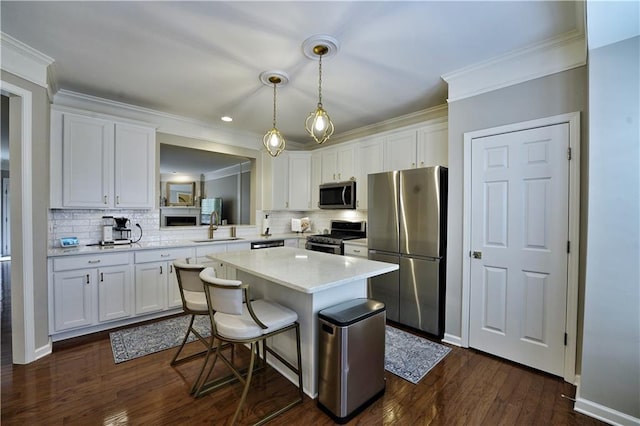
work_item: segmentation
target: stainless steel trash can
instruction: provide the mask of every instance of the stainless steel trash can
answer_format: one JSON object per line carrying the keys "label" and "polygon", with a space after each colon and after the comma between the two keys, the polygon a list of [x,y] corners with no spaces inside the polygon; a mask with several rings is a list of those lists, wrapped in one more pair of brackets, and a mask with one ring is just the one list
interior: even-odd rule
{"label": "stainless steel trash can", "polygon": [[386,310],[384,303],[369,299],[355,299],[323,310],[318,313],[320,334],[319,341],[318,406],[338,423],[346,423],[384,393],[385,387],[384,371]]}

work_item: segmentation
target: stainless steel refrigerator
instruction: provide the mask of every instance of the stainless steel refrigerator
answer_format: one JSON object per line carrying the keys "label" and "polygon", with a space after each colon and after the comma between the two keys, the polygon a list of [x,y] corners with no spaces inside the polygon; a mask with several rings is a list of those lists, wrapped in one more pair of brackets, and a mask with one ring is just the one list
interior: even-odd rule
{"label": "stainless steel refrigerator", "polygon": [[446,275],[446,244],[448,171],[446,167],[438,166],[373,174],[368,175],[368,237],[369,259],[399,264],[399,270],[370,279],[369,284],[370,297],[386,304],[388,319],[426,332],[442,338],[444,334],[444,318]]}

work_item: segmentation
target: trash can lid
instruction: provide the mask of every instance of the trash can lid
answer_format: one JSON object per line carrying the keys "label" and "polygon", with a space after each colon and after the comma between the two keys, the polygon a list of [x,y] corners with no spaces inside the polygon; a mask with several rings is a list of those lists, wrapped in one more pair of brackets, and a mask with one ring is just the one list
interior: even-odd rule
{"label": "trash can lid", "polygon": [[341,326],[347,326],[383,311],[386,309],[384,303],[372,299],[360,298],[349,301],[321,310],[318,314],[319,318],[336,325]]}

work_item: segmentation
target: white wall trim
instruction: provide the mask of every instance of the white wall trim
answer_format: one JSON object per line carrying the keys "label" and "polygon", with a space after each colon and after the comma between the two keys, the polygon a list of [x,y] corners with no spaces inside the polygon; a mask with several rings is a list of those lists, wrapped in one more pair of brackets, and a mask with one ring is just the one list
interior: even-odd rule
{"label": "white wall trim", "polygon": [[569,145],[572,150],[572,159],[569,163],[569,221],[568,230],[572,248],[568,256],[568,278],[566,324],[566,331],[568,338],[565,350],[563,378],[572,384],[575,380],[575,372],[577,341],[577,325],[579,254],[580,196],[580,112],[574,112],[550,117],[469,132],[464,134],[463,187],[463,250],[462,283],[461,340],[463,347],[469,347],[470,305],[470,276],[471,264],[469,256],[471,249],[470,240],[471,232],[471,146],[473,139],[534,128],[564,123],[569,123]]}
{"label": "white wall trim", "polygon": [[0,32],[0,49],[1,53],[0,60],[0,68],[17,76],[47,89],[48,68],[55,60],[3,32]]}
{"label": "white wall trim", "polygon": [[155,126],[158,132],[205,140],[257,150],[263,149],[262,140],[263,135],[246,132],[242,132],[222,126],[186,117],[115,101],[61,89],[55,95],[53,100],[54,104],[119,117],[127,117],[134,120],[150,123]]}
{"label": "white wall trim", "polygon": [[583,31],[575,30],[565,34],[519,50],[442,75],[443,79],[449,84],[448,102],[455,101],[549,75],[581,66],[586,64],[586,39]]}
{"label": "white wall trim", "polygon": [[[12,339],[14,357],[13,362],[17,364],[27,364],[37,359],[35,344],[34,282],[33,231],[32,196],[32,92],[0,79],[0,89],[21,98],[22,102],[21,121],[21,195],[20,200],[22,216],[22,225],[20,237],[22,241],[22,253],[18,254],[22,256],[22,271],[14,275],[12,282],[12,294],[22,293],[23,306],[18,309],[12,308],[12,312],[17,312],[23,315],[22,321],[13,320]],[[16,345],[24,345],[23,351],[15,349]],[[18,354],[24,355],[21,359],[17,359]],[[21,324],[23,329],[16,329]]]}
{"label": "white wall trim", "polygon": [[52,339],[50,336],[47,344],[41,347],[36,349],[34,354],[35,358],[34,360],[37,360],[51,354],[52,352]]}
{"label": "white wall trim", "polygon": [[446,333],[445,332],[442,342],[446,343],[460,347],[462,347],[462,341],[461,337]]}
{"label": "white wall trim", "polygon": [[577,384],[576,397],[574,406],[574,410],[578,412],[613,425],[636,426],[640,425],[640,418],[636,418],[597,403],[585,399],[581,397],[581,383],[578,376]]}
{"label": "white wall trim", "polygon": [[238,175],[243,172],[250,171],[250,162],[244,162],[236,165],[229,166],[225,168],[210,172],[204,173],[204,180],[206,181],[224,178],[229,176]]}

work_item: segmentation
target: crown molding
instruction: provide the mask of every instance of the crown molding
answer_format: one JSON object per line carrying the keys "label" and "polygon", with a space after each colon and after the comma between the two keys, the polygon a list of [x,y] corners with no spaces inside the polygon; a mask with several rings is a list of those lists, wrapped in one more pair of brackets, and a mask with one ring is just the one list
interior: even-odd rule
{"label": "crown molding", "polygon": [[0,68],[8,72],[33,83],[48,89],[48,73],[47,69],[55,60],[5,33],[0,31]]}
{"label": "crown molding", "polygon": [[513,85],[585,65],[587,52],[585,35],[583,31],[574,30],[557,37],[553,38],[526,48],[514,51],[502,56],[467,67],[442,75],[443,79],[449,84],[449,93],[448,102],[452,102]]}
{"label": "crown molding", "polygon": [[61,89],[54,95],[53,104],[70,107],[115,116],[119,116],[142,122],[152,123],[159,132],[203,140],[207,140],[224,144],[259,150],[262,146],[262,135],[225,128],[203,121],[129,104],[67,90]]}
{"label": "crown molding", "polygon": [[312,149],[316,149],[370,136],[374,135],[378,135],[382,133],[417,124],[422,124],[426,121],[436,121],[440,120],[444,122],[448,120],[448,104],[443,104],[437,106],[386,120],[375,124],[365,126],[345,132],[341,133],[336,137],[330,139],[327,143],[320,145],[315,144]]}

